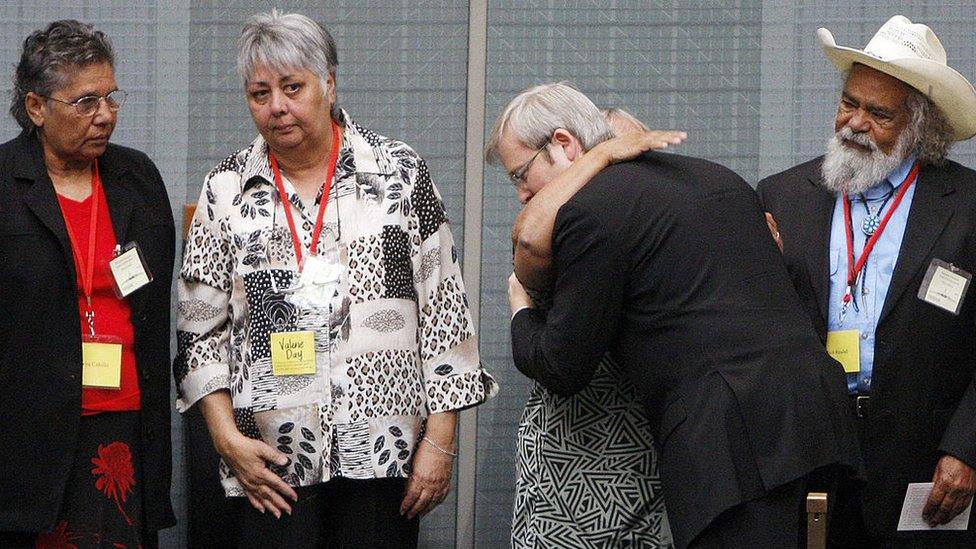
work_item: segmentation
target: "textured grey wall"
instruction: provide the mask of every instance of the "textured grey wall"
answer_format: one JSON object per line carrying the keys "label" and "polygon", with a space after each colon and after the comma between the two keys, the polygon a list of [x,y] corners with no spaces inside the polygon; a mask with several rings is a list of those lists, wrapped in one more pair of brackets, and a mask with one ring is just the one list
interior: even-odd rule
{"label": "textured grey wall", "polygon": [[[504,281],[511,269],[508,229],[519,207],[501,170],[488,167],[484,180],[483,225],[465,228],[463,218],[468,2],[441,0],[347,0],[272,2],[258,0],[86,1],[25,0],[0,3],[0,63],[10,75],[24,36],[50,20],[71,17],[91,22],[112,36],[118,53],[117,80],[131,94],[113,140],[145,151],[160,165],[175,211],[196,199],[204,174],[231,151],[250,142],[254,134],[234,68],[234,42],[247,15],[273,6],[306,14],[329,26],[339,44],[339,101],[353,117],[379,132],[406,141],[427,159],[447,205],[459,244],[466,229],[482,235],[480,290],[482,358],[503,385],[502,394],[479,413],[475,539],[478,547],[507,546],[514,470],[515,426],[529,387],[511,365]],[[688,129],[690,138],[680,151],[727,164],[751,182],[819,154],[831,128],[839,80],[817,45],[813,34],[818,25],[830,28],[841,45],[862,46],[894,11],[889,2],[780,2],[772,0],[717,1],[579,0],[491,0],[488,8],[487,126],[516,91],[541,81],[571,80],[600,104],[624,107],[655,127]],[[976,0],[902,2],[901,13],[933,27],[948,50],[950,64],[970,79],[976,79]],[[452,546],[455,526],[453,502],[449,501],[424,522],[424,546]],[[976,168],[976,141],[956,146],[952,158]],[[182,546],[184,524],[164,533],[163,546]],[[175,472],[181,474],[182,443],[177,422],[174,430]],[[6,140],[18,132],[10,117],[0,117],[0,138]],[[178,513],[185,516],[184,486],[173,484]]]}

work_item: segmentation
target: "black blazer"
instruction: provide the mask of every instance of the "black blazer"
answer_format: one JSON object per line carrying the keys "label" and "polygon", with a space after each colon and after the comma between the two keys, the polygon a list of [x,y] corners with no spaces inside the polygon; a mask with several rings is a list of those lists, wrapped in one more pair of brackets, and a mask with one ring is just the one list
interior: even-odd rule
{"label": "black blazer", "polygon": [[859,463],[853,434],[845,413],[845,383],[842,368],[826,355],[792,288],[782,260],[768,232],[754,192],[741,178],[722,166],[673,154],[648,153],[637,160],[606,168],[559,210],[553,234],[554,280],[553,306],[546,318],[533,308],[520,311],[511,322],[515,363],[520,370],[558,394],[572,394],[585,386],[603,352],[610,351],[632,379],[640,400],[649,410],[659,453],[666,506],[677,546],[684,547],[723,511],[827,465],[842,463],[856,469]]}
{"label": "black blazer", "polygon": [[[863,510],[865,522],[874,534],[894,532],[909,482],[931,482],[937,460],[946,452],[976,467],[976,308],[976,291],[971,285],[958,316],[919,300],[916,295],[932,258],[939,258],[976,275],[976,172],[952,161],[941,167],[923,166],[920,172],[901,248],[877,328],[872,379],[872,408],[862,442],[868,482]],[[758,189],[763,206],[777,221],[790,276],[822,341],[826,341],[829,277],[829,237],[835,197],[821,185],[821,157],[760,181]]]}
{"label": "black blazer", "polygon": [[[0,312],[0,442],[0,531],[45,531],[54,527],[69,475],[78,434],[81,406],[81,338],[77,304],[77,285],[72,251],[57,198],[44,164],[41,144],[35,136],[24,133],[0,147]],[[174,223],[165,187],[155,165],[141,152],[110,144],[100,160],[100,171],[116,237],[121,244],[138,241],[155,279],[129,297],[141,396],[143,490],[147,527],[157,530],[175,523],[170,501],[171,472],[169,367],[170,347],[170,294],[175,244]]]}

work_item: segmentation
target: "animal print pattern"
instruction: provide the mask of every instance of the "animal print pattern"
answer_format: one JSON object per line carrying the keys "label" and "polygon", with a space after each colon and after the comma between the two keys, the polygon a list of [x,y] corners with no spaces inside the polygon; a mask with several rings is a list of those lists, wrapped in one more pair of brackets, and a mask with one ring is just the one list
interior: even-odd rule
{"label": "animal print pattern", "polygon": [[345,392],[351,420],[355,422],[363,419],[399,415],[422,415],[424,407],[423,384],[418,366],[419,362],[415,351],[393,350],[384,350],[347,358],[347,376],[351,381]]}
{"label": "animal print pattern", "polygon": [[421,312],[421,356],[426,361],[433,360],[451,348],[473,336],[469,319],[467,301],[459,276],[452,276],[440,282]]}

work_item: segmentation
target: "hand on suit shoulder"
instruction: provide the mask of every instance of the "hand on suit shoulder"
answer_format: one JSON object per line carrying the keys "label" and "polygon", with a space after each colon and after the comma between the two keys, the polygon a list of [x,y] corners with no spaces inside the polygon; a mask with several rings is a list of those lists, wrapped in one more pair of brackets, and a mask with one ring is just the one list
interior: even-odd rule
{"label": "hand on suit shoulder", "polygon": [[650,130],[646,131],[624,134],[598,144],[593,150],[604,155],[608,165],[632,159],[649,150],[657,150],[680,144],[687,138],[687,133],[683,131],[671,130]]}

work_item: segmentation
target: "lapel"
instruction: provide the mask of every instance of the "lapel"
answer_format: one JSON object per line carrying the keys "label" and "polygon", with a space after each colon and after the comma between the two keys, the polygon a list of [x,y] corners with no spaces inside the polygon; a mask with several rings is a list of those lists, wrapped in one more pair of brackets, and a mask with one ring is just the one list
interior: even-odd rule
{"label": "lapel", "polygon": [[138,201],[138,196],[129,183],[129,172],[127,164],[118,160],[118,156],[110,149],[99,159],[99,173],[108,206],[117,243],[123,245],[128,242],[128,232],[133,210]]}
{"label": "lapel", "polygon": [[940,177],[940,169],[926,166],[922,168],[918,178],[906,228],[898,258],[878,324],[883,322],[907,288],[918,271],[926,265],[926,260],[935,243],[948,223],[953,213],[952,202],[946,198],[954,192],[954,186],[944,177]]}
{"label": "lapel", "polygon": [[[131,174],[128,162],[110,145],[104,154],[99,159],[99,173],[108,207],[117,244],[123,246],[130,242],[130,228],[135,207],[142,202],[138,192],[131,183]],[[129,305],[131,317],[134,319],[140,315],[146,300],[147,293],[144,287],[125,298]],[[168,277],[170,273],[152,273],[154,278]]]}
{"label": "lapel", "polygon": [[71,276],[70,281],[74,284],[76,277],[73,255],[62,212],[52,183],[47,173],[41,144],[35,135],[24,132],[20,137],[22,147],[19,153],[20,157],[14,162],[14,177],[30,185],[30,189],[24,195],[25,204],[45,227],[54,235],[58,242]]}
{"label": "lapel", "polygon": [[816,163],[813,170],[808,175],[810,187],[810,198],[807,205],[810,209],[808,218],[812,232],[809,243],[806,249],[806,263],[823,322],[825,327],[828,313],[829,281],[830,277],[829,266],[829,244],[833,211],[835,203],[835,196],[823,188],[819,171],[820,164]]}

